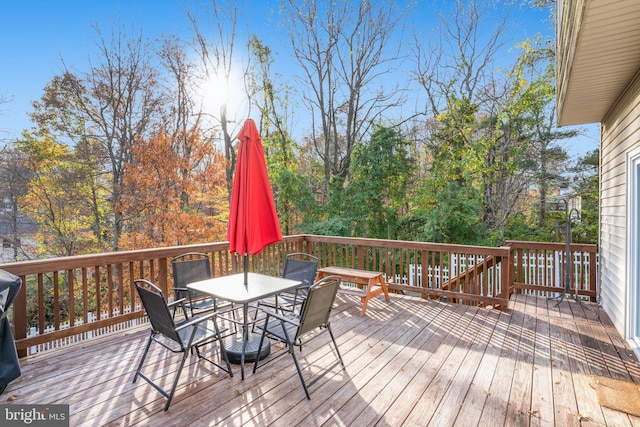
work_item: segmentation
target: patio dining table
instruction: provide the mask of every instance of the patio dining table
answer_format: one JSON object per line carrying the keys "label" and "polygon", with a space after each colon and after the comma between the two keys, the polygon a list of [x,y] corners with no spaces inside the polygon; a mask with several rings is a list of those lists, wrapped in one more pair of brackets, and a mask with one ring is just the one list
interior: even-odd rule
{"label": "patio dining table", "polygon": [[250,335],[249,326],[251,322],[248,315],[249,303],[268,297],[276,295],[281,292],[294,289],[301,285],[300,281],[256,273],[248,272],[245,285],[245,274],[242,273],[208,279],[188,284],[186,288],[207,294],[218,299],[243,305],[242,336],[232,335],[224,340],[225,348],[231,362],[241,364],[241,377],[244,381],[244,361],[255,361],[266,357],[269,353],[269,344],[267,340],[259,350],[260,335]]}

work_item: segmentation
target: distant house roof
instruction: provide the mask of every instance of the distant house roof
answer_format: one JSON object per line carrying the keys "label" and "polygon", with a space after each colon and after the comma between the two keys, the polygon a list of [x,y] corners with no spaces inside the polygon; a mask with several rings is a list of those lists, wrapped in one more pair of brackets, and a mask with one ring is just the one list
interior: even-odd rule
{"label": "distant house roof", "polygon": [[558,126],[571,125],[601,122],[605,116],[640,70],[640,0],[559,0],[558,6],[557,57],[557,92]]}
{"label": "distant house roof", "polygon": [[[17,220],[18,230],[18,234],[33,234],[37,232],[39,228],[37,223],[31,218],[23,215],[19,215]],[[0,236],[6,236],[12,234],[12,227],[11,218],[8,216],[0,214]]]}

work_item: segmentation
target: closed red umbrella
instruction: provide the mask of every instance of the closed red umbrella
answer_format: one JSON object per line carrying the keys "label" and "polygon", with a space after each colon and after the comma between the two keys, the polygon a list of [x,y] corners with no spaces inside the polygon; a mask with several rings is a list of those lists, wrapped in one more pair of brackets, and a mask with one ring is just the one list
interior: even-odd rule
{"label": "closed red umbrella", "polygon": [[258,254],[268,245],[282,240],[282,236],[267,172],[261,139],[255,123],[252,119],[248,119],[245,123],[238,136],[240,141],[231,198],[227,236],[231,252],[245,255],[245,278],[247,271],[247,254]]}

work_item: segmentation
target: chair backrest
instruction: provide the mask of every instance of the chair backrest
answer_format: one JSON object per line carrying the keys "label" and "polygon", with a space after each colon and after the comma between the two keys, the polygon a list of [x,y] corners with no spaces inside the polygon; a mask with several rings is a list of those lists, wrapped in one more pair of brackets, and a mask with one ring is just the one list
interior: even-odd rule
{"label": "chair backrest", "polygon": [[315,329],[328,323],[331,312],[341,280],[340,276],[328,276],[314,283],[310,288],[300,314],[300,325],[296,335],[296,339],[307,332]]}
{"label": "chair backrest", "polygon": [[302,283],[301,287],[306,288],[310,287],[314,283],[318,266],[318,258],[312,255],[304,253],[292,253],[287,255],[284,266],[283,277],[299,281]]}
{"label": "chair backrest", "polygon": [[[211,278],[212,277],[210,260],[208,254],[198,253],[188,253],[177,256],[172,259],[172,267],[174,283],[175,287],[183,288],[190,283]],[[183,298],[188,296],[186,295],[182,295],[178,292],[177,298]]]}
{"label": "chair backrest", "polygon": [[134,281],[137,290],[148,317],[152,326],[153,330],[182,345],[181,339],[175,329],[175,324],[172,315],[162,292],[157,286],[146,280],[139,279]]}

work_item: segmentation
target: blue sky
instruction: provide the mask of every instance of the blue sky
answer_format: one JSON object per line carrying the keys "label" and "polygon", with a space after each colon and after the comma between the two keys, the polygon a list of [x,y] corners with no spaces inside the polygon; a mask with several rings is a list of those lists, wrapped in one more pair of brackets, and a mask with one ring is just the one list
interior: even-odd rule
{"label": "blue sky", "polygon": [[[62,71],[62,57],[69,68],[85,70],[95,41],[95,33],[90,24],[97,23],[107,34],[114,21],[142,28],[144,36],[151,38],[166,34],[175,34],[187,37],[190,31],[190,24],[185,14],[187,1],[183,0],[1,0],[0,8],[0,95],[12,101],[0,105],[0,145],[20,136],[21,130],[30,126],[27,114],[31,109],[30,103],[39,98],[46,83]],[[276,53],[287,39],[281,32],[273,12],[277,10],[278,0],[245,1],[244,15],[240,19],[239,32],[248,33],[247,23],[251,23],[251,31],[272,47]],[[551,37],[553,32],[545,11],[538,11],[526,8],[515,8],[509,21],[509,46],[538,33]],[[446,0],[417,0],[412,16],[426,32],[436,27],[438,12],[447,4]],[[571,152],[583,152],[597,147],[597,126],[588,126],[588,136],[571,141],[567,149]],[[287,69],[287,59],[277,55],[278,68]]]}
{"label": "blue sky", "polygon": [[[189,35],[191,26],[186,16],[186,0],[0,0],[0,95],[12,100],[8,103],[0,104],[0,144],[19,136],[22,129],[29,126],[27,112],[32,110],[30,103],[40,98],[45,84],[63,70],[62,61],[70,68],[86,71],[89,57],[97,38],[91,24],[97,23],[106,35],[116,20],[128,28],[133,24],[142,30],[145,37],[152,38],[165,34]],[[250,18],[258,16],[267,36],[276,25],[270,25],[269,10],[275,7],[275,2],[270,0],[251,2],[261,7],[252,6]]]}

